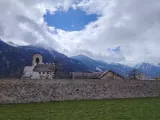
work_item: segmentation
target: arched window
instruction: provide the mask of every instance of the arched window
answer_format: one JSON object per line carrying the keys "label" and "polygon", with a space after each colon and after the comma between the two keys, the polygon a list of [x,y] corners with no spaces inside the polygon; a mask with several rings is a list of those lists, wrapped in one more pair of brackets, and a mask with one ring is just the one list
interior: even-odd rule
{"label": "arched window", "polygon": [[36,62],[38,65],[40,61],[39,58],[36,58]]}

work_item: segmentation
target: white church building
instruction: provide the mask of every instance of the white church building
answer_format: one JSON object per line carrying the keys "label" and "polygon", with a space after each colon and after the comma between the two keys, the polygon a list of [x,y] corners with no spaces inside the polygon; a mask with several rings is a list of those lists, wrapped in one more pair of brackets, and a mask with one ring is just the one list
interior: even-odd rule
{"label": "white church building", "polygon": [[22,78],[29,79],[54,79],[55,68],[55,64],[54,63],[44,64],[43,61],[43,56],[40,54],[35,54],[33,55],[32,66],[25,66],[24,69],[23,73]]}

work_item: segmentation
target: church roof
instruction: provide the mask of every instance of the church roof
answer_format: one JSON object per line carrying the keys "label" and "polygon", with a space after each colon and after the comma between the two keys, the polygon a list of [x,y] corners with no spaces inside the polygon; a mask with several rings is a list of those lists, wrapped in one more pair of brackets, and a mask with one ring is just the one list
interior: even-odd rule
{"label": "church roof", "polygon": [[55,64],[39,64],[35,66],[33,70],[35,72],[54,72],[55,68]]}

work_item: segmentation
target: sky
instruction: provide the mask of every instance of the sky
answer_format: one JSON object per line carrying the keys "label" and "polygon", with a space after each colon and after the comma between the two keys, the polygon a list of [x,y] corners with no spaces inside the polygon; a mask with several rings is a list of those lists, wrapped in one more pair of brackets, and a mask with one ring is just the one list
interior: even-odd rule
{"label": "sky", "polygon": [[89,24],[89,23],[97,20],[98,16],[95,14],[89,14],[87,15],[85,11],[83,11],[80,9],[76,9],[74,10],[73,8],[69,8],[67,11],[59,10],[54,13],[55,14],[50,14],[49,10],[44,16],[44,20],[47,24],[49,26],[55,27],[57,29],[61,29],[65,31],[78,31],[83,30],[85,26]]}
{"label": "sky", "polygon": [[160,53],[159,55],[160,47],[160,33],[159,35],[160,27],[160,0],[0,0],[0,38],[5,41],[11,41],[17,44],[22,45],[31,45],[42,44],[45,46],[49,46],[60,52],[65,54],[68,56],[73,56],[83,54],[95,59],[102,60],[108,62],[116,62],[125,64],[129,65],[133,65],[142,62],[155,63],[160,63]]}

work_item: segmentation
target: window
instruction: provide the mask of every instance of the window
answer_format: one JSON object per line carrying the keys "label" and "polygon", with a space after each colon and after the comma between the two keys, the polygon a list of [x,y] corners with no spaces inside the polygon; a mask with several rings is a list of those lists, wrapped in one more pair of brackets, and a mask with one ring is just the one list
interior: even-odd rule
{"label": "window", "polygon": [[39,60],[40,62],[39,58],[36,58],[36,63],[39,64]]}

